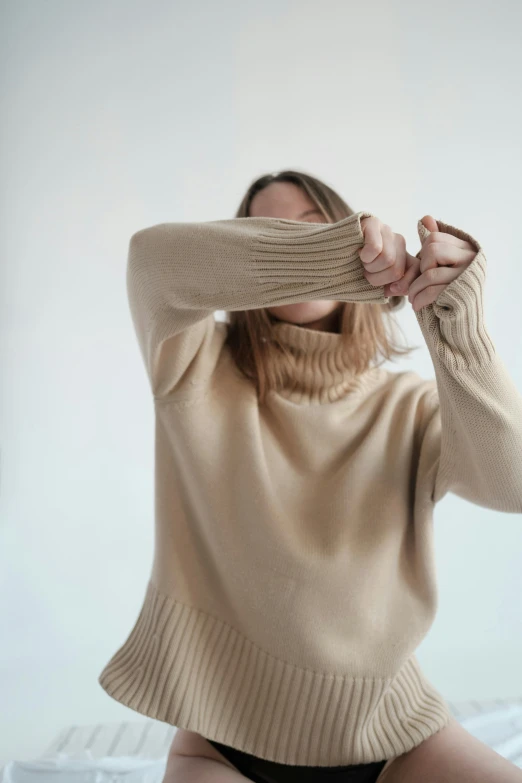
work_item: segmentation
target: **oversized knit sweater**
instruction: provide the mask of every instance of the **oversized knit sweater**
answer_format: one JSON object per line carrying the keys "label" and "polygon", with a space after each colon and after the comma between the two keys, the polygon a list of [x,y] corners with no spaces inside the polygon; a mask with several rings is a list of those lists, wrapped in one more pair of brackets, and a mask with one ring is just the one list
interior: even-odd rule
{"label": "oversized knit sweater", "polygon": [[[353,373],[340,335],[278,321],[272,327],[291,353],[277,360],[289,363],[293,373],[260,404],[253,383],[240,372],[225,341],[229,324],[214,319],[214,312],[255,309],[310,300],[387,303],[383,288],[367,283],[359,253],[364,243],[360,220],[373,214],[362,211],[330,225],[260,217],[189,223],[162,223],[137,231],[130,240],[127,279],[131,313],[150,384],[155,414],[155,545],[152,571],[134,627],[97,678],[109,696],[138,712],[267,759],[288,764],[333,766],[378,761],[407,752],[447,724],[452,716],[448,704],[423,673],[414,652],[433,624],[437,603],[433,531],[433,507],[448,491],[488,509],[522,514],[522,399],[485,328],[483,302],[486,262],[482,246],[468,234],[439,220],[439,229],[470,241],[478,252],[468,267],[440,293],[436,301],[415,313],[436,370],[434,379],[424,379],[412,371],[393,372],[376,363],[363,373]],[[419,222],[421,240],[430,232]]]}

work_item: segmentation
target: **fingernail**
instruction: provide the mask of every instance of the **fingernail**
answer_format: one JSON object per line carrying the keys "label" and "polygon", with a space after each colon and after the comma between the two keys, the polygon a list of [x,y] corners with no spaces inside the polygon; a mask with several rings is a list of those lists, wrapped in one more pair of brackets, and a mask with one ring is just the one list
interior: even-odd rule
{"label": "fingernail", "polygon": [[393,283],[392,285],[391,283],[390,290],[391,290],[396,292],[401,290],[401,284],[399,283]]}

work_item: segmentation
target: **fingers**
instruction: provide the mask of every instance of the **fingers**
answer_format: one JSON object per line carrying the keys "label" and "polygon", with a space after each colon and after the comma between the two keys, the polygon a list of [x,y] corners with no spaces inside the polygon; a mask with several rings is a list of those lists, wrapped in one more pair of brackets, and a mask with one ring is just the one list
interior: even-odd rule
{"label": "fingers", "polygon": [[[447,233],[433,230],[423,243],[421,250],[415,257],[407,252],[405,238],[400,234],[393,233],[391,227],[372,217],[362,221],[365,243],[359,254],[364,266],[364,276],[373,286],[384,286],[384,296],[393,296],[408,295],[415,311],[435,300],[439,292],[459,274],[461,265],[470,263],[477,251],[466,241]],[[441,276],[438,269],[447,269],[447,275]],[[433,220],[433,229],[437,225]]]}
{"label": "fingers", "polygon": [[[395,235],[390,227],[385,224],[379,222],[378,230],[379,232],[379,243],[374,238],[374,234],[372,234],[371,253],[369,248],[365,254],[366,243],[360,254],[362,260],[368,273],[374,274],[380,272],[389,268],[395,264],[397,255],[397,250],[395,240]],[[380,250],[376,255],[376,252],[380,246]],[[374,282],[375,286],[380,283]]]}
{"label": "fingers", "polygon": [[413,300],[410,300],[413,310],[417,312],[424,307],[432,303],[436,300],[440,293],[445,290],[446,286],[444,283],[439,285],[428,287],[421,292]]}
{"label": "fingers", "polygon": [[451,282],[459,276],[462,271],[460,267],[440,266],[440,267],[428,269],[417,277],[411,285],[408,292],[408,298],[415,311],[435,300],[440,292]]}
{"label": "fingers", "polygon": [[390,285],[390,293],[393,295],[405,295],[410,289],[411,284],[417,279],[420,273],[420,260],[406,251],[406,264],[407,268],[405,273],[401,279],[395,282]]}
{"label": "fingers", "polygon": [[[375,245],[373,245],[373,253],[360,254],[365,267],[364,276],[373,286],[382,286],[395,282],[403,277],[406,266],[406,244],[405,239],[401,234],[397,234],[392,231],[391,227],[381,223],[379,229],[382,245],[382,251],[375,256]],[[374,260],[369,260],[371,256]]]}
{"label": "fingers", "polygon": [[432,243],[441,243],[452,244],[463,249],[470,249],[470,243],[466,240],[460,238],[452,234],[435,230],[430,233],[423,242],[423,247]]}
{"label": "fingers", "polygon": [[371,263],[381,252],[383,248],[383,241],[380,228],[382,223],[376,218],[373,217],[364,219],[361,223],[364,236],[364,245],[359,254],[361,261],[365,264]]}
{"label": "fingers", "polygon": [[456,266],[468,263],[473,259],[476,254],[476,250],[469,248],[469,243],[465,249],[452,243],[425,243],[422,248],[421,253],[421,260],[420,271],[423,273],[430,269],[440,266]]}
{"label": "fingers", "polygon": [[[390,226],[381,222],[378,218],[365,219],[363,229],[365,243],[359,254],[364,265],[364,276],[373,286],[384,286],[384,296],[407,295],[413,290],[409,298],[415,308],[420,301],[423,307],[428,297],[436,298],[443,286],[448,284],[458,273],[453,271],[444,277],[439,277],[437,270],[441,266],[452,271],[457,266],[470,262],[476,253],[476,249],[471,249],[468,242],[452,235],[434,229],[424,242],[421,250],[415,257],[407,252],[404,236],[393,232]],[[417,302],[413,301],[424,290]],[[433,229],[437,225],[433,222]]]}

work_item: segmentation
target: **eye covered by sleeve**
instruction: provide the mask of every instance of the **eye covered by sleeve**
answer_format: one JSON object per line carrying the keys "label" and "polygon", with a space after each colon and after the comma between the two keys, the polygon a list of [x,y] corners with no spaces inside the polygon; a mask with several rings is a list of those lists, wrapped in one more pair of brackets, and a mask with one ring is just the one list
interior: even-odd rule
{"label": "eye covered by sleeve", "polygon": [[312,300],[328,299],[342,301],[385,303],[384,288],[371,285],[364,276],[364,267],[359,254],[365,242],[360,219],[374,216],[368,212],[360,212],[332,224],[303,222],[274,218],[255,217],[191,223],[163,223],[140,230],[130,238],[127,267],[127,289],[131,313],[140,348],[155,397],[175,396],[181,380],[201,388],[215,363],[214,310],[235,311],[253,309]]}

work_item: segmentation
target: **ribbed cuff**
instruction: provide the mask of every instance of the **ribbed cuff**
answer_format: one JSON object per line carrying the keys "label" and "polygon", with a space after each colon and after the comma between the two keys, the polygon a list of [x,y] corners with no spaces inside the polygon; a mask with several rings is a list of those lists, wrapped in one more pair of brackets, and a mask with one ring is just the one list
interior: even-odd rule
{"label": "ribbed cuff", "polygon": [[[491,361],[496,354],[496,350],[484,322],[484,290],[487,264],[483,248],[475,238],[462,230],[438,220],[437,221],[440,231],[470,242],[477,253],[467,268],[440,293],[434,302],[416,312],[418,322],[427,341],[435,341],[438,353],[444,355],[446,363],[456,368],[466,368],[480,365]],[[421,242],[430,234],[429,230],[418,220],[418,231]]]}
{"label": "ribbed cuff", "polygon": [[255,263],[256,275],[265,286],[272,284],[277,285],[279,299],[285,298],[285,285],[280,283],[282,278],[288,277],[288,291],[295,295],[296,279],[301,280],[305,286],[313,284],[315,292],[327,299],[351,302],[369,302],[385,304],[390,300],[384,294],[384,286],[374,286],[367,281],[364,275],[364,266],[359,254],[365,242],[360,220],[374,215],[368,212],[359,212],[335,223],[313,226],[283,219],[257,232],[251,246],[251,256]]}

